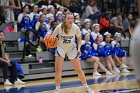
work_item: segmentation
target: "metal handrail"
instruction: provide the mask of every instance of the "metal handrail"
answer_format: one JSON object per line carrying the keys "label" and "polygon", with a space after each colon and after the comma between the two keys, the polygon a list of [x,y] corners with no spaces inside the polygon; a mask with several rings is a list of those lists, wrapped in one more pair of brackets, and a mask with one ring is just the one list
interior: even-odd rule
{"label": "metal handrail", "polygon": [[[26,50],[26,46],[27,42],[34,47],[37,47],[38,46],[40,42],[40,38],[38,34],[33,30],[31,30],[27,29],[25,32],[25,38],[24,43],[23,54],[22,61],[26,60],[25,59],[25,55],[26,51],[24,50]],[[37,44],[36,45],[31,42],[29,38],[29,32],[33,32],[34,34],[35,35],[36,35],[38,39],[37,40]]]}

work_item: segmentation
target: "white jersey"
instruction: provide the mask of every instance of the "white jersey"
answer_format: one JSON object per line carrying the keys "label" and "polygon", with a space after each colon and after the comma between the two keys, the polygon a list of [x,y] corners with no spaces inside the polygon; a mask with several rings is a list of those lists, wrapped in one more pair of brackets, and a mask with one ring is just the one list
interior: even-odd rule
{"label": "white jersey", "polygon": [[100,45],[105,46],[106,44],[106,42],[104,41],[100,43]]}
{"label": "white jersey", "polygon": [[29,14],[26,14],[26,15],[22,13],[21,12],[18,16],[18,22],[21,23],[23,17],[25,16],[29,16]]}
{"label": "white jersey", "polygon": [[96,51],[98,49],[98,45],[95,43],[93,43],[93,47]]}
{"label": "white jersey", "polygon": [[95,40],[100,33],[99,32],[95,33],[94,31],[90,33],[92,34],[91,35],[94,40]]}
{"label": "white jersey", "polygon": [[[40,21],[39,23],[38,21],[35,26],[35,30],[38,31],[41,25]],[[47,30],[48,32],[49,30],[46,22],[44,22],[43,25],[47,26],[45,27]]]}
{"label": "white jersey", "polygon": [[116,45],[120,46],[120,44],[118,42],[114,41],[112,41],[111,44],[114,49],[115,44]]}
{"label": "white jersey", "polygon": [[40,14],[31,12],[29,15],[31,21],[33,21],[34,15],[38,15],[39,17],[39,15]]}
{"label": "white jersey", "polygon": [[89,34],[90,35],[91,34],[91,30],[90,29],[86,30],[87,29],[82,29],[82,35]]}
{"label": "white jersey", "polygon": [[80,37],[80,31],[79,27],[75,24],[73,22],[71,29],[69,29],[69,33],[67,34],[66,35],[64,31],[62,31],[61,26],[63,24],[60,24],[57,26],[52,34],[57,35],[58,35],[59,42],[58,45],[59,46],[63,47],[68,46],[74,46],[75,44],[75,37]]}

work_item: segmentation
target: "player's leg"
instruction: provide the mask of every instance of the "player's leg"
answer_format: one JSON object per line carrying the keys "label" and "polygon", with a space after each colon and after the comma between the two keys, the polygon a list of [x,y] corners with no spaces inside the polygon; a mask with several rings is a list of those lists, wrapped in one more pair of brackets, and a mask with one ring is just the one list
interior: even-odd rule
{"label": "player's leg", "polygon": [[59,56],[56,56],[55,59],[55,83],[56,89],[56,93],[59,93],[60,92],[60,88],[62,75],[62,67],[64,60],[64,58]]}
{"label": "player's leg", "polygon": [[94,92],[90,90],[87,84],[84,72],[83,73],[82,68],[80,63],[80,59],[78,58],[74,59],[70,59],[70,61],[71,63],[78,75],[78,77],[81,81],[83,85],[84,86],[86,91],[88,92],[86,93],[94,93]]}
{"label": "player's leg", "polygon": [[63,49],[59,47],[57,47],[55,55],[56,56],[55,59],[55,80],[56,92],[54,93],[60,93],[60,89],[62,74],[62,67],[64,60],[65,56],[65,52],[64,49]]}

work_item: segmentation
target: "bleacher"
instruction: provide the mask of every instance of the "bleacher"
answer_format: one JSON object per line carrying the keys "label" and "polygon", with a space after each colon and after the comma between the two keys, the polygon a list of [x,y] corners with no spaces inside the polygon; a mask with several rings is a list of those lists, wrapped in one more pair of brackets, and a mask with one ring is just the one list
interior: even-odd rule
{"label": "bleacher", "polygon": [[[30,57],[25,57],[25,60],[22,60],[23,56],[23,52],[24,44],[23,42],[18,42],[19,36],[20,38],[23,34],[20,32],[5,32],[5,41],[4,41],[6,45],[6,51],[8,54],[11,60],[15,60],[19,61],[23,69],[25,76],[26,77],[22,80],[28,80],[44,78],[53,78],[54,76],[54,55],[51,51],[37,52],[33,53],[35,54],[35,56],[28,58]],[[76,73],[73,69],[72,65],[70,63],[66,58],[65,61],[63,65],[63,72],[62,76],[65,76],[76,75]],[[93,65],[92,63],[88,63],[84,61],[81,61],[82,68],[85,74],[92,74],[93,72]],[[122,40],[121,42],[121,46],[123,46],[126,50],[130,49],[128,48],[129,44],[129,40]],[[0,82],[3,82],[2,71],[0,67]],[[38,61],[41,56],[43,60],[43,63],[39,63]],[[133,68],[128,68],[131,69]],[[129,59],[128,60],[129,62]]]}

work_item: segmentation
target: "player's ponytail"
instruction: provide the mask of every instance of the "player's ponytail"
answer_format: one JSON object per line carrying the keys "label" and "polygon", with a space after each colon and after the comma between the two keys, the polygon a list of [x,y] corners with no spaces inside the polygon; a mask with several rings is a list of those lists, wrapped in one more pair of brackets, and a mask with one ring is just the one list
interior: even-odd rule
{"label": "player's ponytail", "polygon": [[[68,28],[65,22],[63,22],[61,26],[62,31],[66,32],[64,33],[67,34],[68,34]],[[67,16],[68,15],[73,15],[73,13],[69,12],[68,11],[65,15],[65,20]]]}

